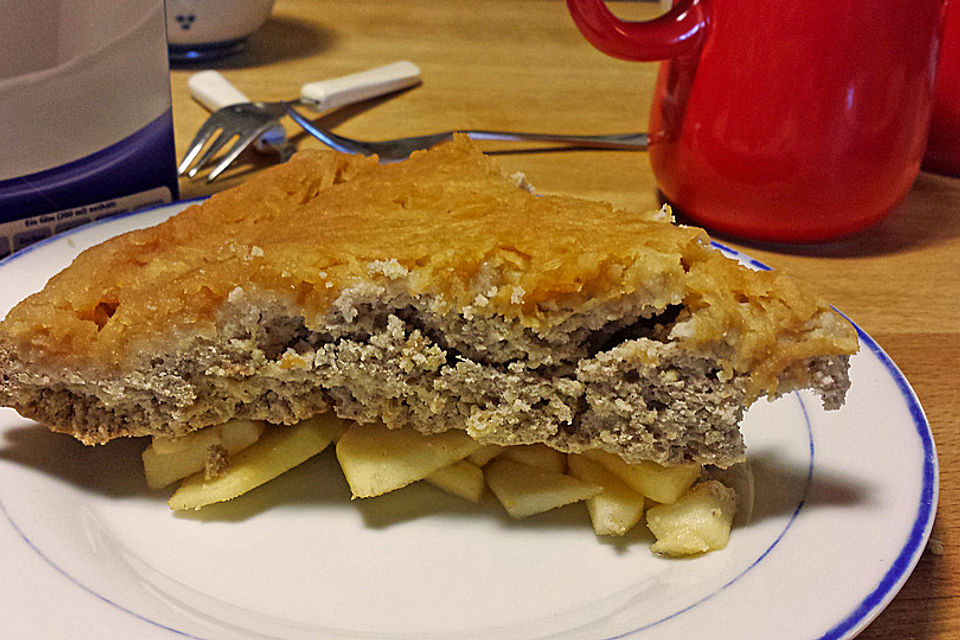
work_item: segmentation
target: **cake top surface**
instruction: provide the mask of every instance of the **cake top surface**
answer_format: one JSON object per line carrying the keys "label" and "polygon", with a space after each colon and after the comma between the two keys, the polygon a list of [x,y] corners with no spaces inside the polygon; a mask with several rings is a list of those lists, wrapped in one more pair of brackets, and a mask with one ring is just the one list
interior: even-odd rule
{"label": "cake top surface", "polygon": [[441,312],[458,312],[482,300],[484,312],[517,320],[536,331],[604,300],[640,293],[655,307],[683,304],[686,316],[673,337],[689,346],[732,343],[731,361],[737,369],[770,369],[757,383],[768,386],[795,361],[818,354],[851,353],[857,348],[853,328],[801,285],[780,274],[747,270],[711,247],[703,230],[671,224],[665,214],[618,211],[608,204],[561,196],[538,196],[523,188],[463,137],[395,164],[381,165],[375,159],[309,150],[152,228],[126,233],[85,251],[41,291],[14,308],[0,326],[0,340],[37,358],[79,367],[121,367],[130,355],[170,332],[204,332],[215,326],[217,309],[237,290],[269,292],[316,325],[344,291],[369,281],[394,283],[413,296],[431,295]]}

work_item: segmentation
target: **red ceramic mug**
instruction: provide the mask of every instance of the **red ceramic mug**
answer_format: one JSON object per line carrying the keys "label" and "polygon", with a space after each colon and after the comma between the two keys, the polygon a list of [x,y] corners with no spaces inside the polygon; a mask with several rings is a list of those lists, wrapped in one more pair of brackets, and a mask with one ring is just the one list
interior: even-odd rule
{"label": "red ceramic mug", "polygon": [[648,61],[662,60],[650,120],[650,160],[660,191],[681,213],[717,231],[751,239],[793,243],[819,242],[851,234],[880,220],[903,198],[917,175],[926,146],[943,0],[872,0],[866,3],[841,0],[678,0],[666,15],[648,22],[624,22],[613,15],[602,0],[567,0],[570,12],[584,36],[599,50],[620,59]]}
{"label": "red ceramic mug", "polygon": [[948,0],[948,7],[943,32],[935,88],[933,114],[927,149],[923,164],[925,170],[948,175],[960,176],[960,0]]}

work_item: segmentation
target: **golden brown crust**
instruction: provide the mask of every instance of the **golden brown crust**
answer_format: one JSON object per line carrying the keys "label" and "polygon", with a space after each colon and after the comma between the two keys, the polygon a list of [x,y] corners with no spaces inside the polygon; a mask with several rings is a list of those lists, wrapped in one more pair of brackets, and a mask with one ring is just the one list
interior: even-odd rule
{"label": "golden brown crust", "polygon": [[[124,367],[131,357],[156,341],[213,331],[216,311],[237,287],[277,293],[296,307],[312,329],[342,291],[363,281],[401,279],[411,296],[431,295],[448,311],[469,308],[481,294],[487,310],[538,331],[584,309],[643,290],[656,307],[683,304],[684,310],[670,337],[692,351],[702,349],[724,356],[725,368],[751,374],[751,395],[775,391],[797,363],[812,356],[850,354],[857,350],[854,330],[811,293],[781,274],[745,270],[710,247],[704,231],[664,223],[653,215],[614,210],[610,205],[565,197],[538,197],[522,189],[463,138],[395,165],[378,165],[376,160],[327,152],[307,152],[155,227],[114,238],[81,254],[72,266],[54,277],[44,290],[18,305],[0,326],[0,343],[41,364],[62,363],[78,369],[110,370]],[[497,286],[488,292],[491,270]]]}
{"label": "golden brown crust", "polygon": [[[538,305],[571,294],[596,295],[608,290],[617,267],[635,261],[641,246],[621,242],[625,232],[648,246],[668,246],[698,238],[700,231],[675,229],[647,221],[646,216],[613,211],[610,205],[552,197],[538,198],[519,188],[491,162],[462,140],[396,165],[380,166],[374,160],[323,152],[304,152],[279,169],[257,176],[238,188],[216,196],[161,225],[113,239],[80,255],[73,267],[55,277],[44,291],[13,311],[5,325],[7,335],[48,334],[44,347],[62,357],[82,353],[107,362],[118,362],[128,344],[170,325],[201,326],[234,287],[252,284],[264,289],[289,290],[310,315],[321,313],[346,285],[370,278],[370,263],[387,261],[417,272],[417,285],[462,307],[474,298],[470,281],[484,263],[494,263],[523,290],[522,305],[510,301],[516,288],[505,288],[491,302],[505,315],[523,315],[531,324],[539,321]],[[636,264],[637,276],[659,272],[661,264]],[[666,256],[677,267],[677,256]]]}

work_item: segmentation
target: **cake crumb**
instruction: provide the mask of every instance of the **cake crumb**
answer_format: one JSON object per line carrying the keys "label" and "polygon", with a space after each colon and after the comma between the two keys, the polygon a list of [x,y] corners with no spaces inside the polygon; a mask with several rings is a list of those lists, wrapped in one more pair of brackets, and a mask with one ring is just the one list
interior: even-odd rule
{"label": "cake crumb", "polygon": [[535,193],[534,187],[528,182],[524,173],[522,172],[516,172],[509,176],[510,180],[514,182],[517,187],[532,194]]}
{"label": "cake crumb", "polygon": [[373,261],[368,264],[368,272],[372,275],[379,273],[392,280],[406,276],[409,272],[395,257],[388,260],[377,260]]}
{"label": "cake crumb", "polygon": [[672,209],[669,204],[663,204],[659,210],[655,213],[653,219],[657,221],[662,221],[666,222],[675,223],[675,218],[673,214]]}
{"label": "cake crumb", "polygon": [[227,449],[217,443],[207,448],[204,470],[204,479],[209,481],[223,475],[229,468],[229,461]]}

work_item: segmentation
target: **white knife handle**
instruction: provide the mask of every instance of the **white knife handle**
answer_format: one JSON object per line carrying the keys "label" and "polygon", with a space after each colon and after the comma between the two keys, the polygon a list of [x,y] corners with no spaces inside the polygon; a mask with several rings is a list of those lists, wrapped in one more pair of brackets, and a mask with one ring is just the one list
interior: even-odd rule
{"label": "white knife handle", "polygon": [[222,74],[214,70],[205,70],[191,75],[188,79],[188,84],[192,97],[199,102],[211,112],[230,105],[249,102],[249,98],[228,81]]}
{"label": "white knife handle", "polygon": [[[231,105],[251,102],[249,98],[221,74],[214,70],[206,70],[195,73],[188,78],[188,84],[192,97],[212,112]],[[281,144],[285,141],[286,133],[283,127],[279,124],[266,132],[254,143],[258,151],[268,151],[267,143]]]}
{"label": "white knife handle", "polygon": [[341,77],[306,84],[301,87],[301,98],[310,103],[309,107],[315,111],[325,111],[389,93],[418,84],[420,80],[420,69],[414,64],[408,61],[400,61],[388,65]]}

